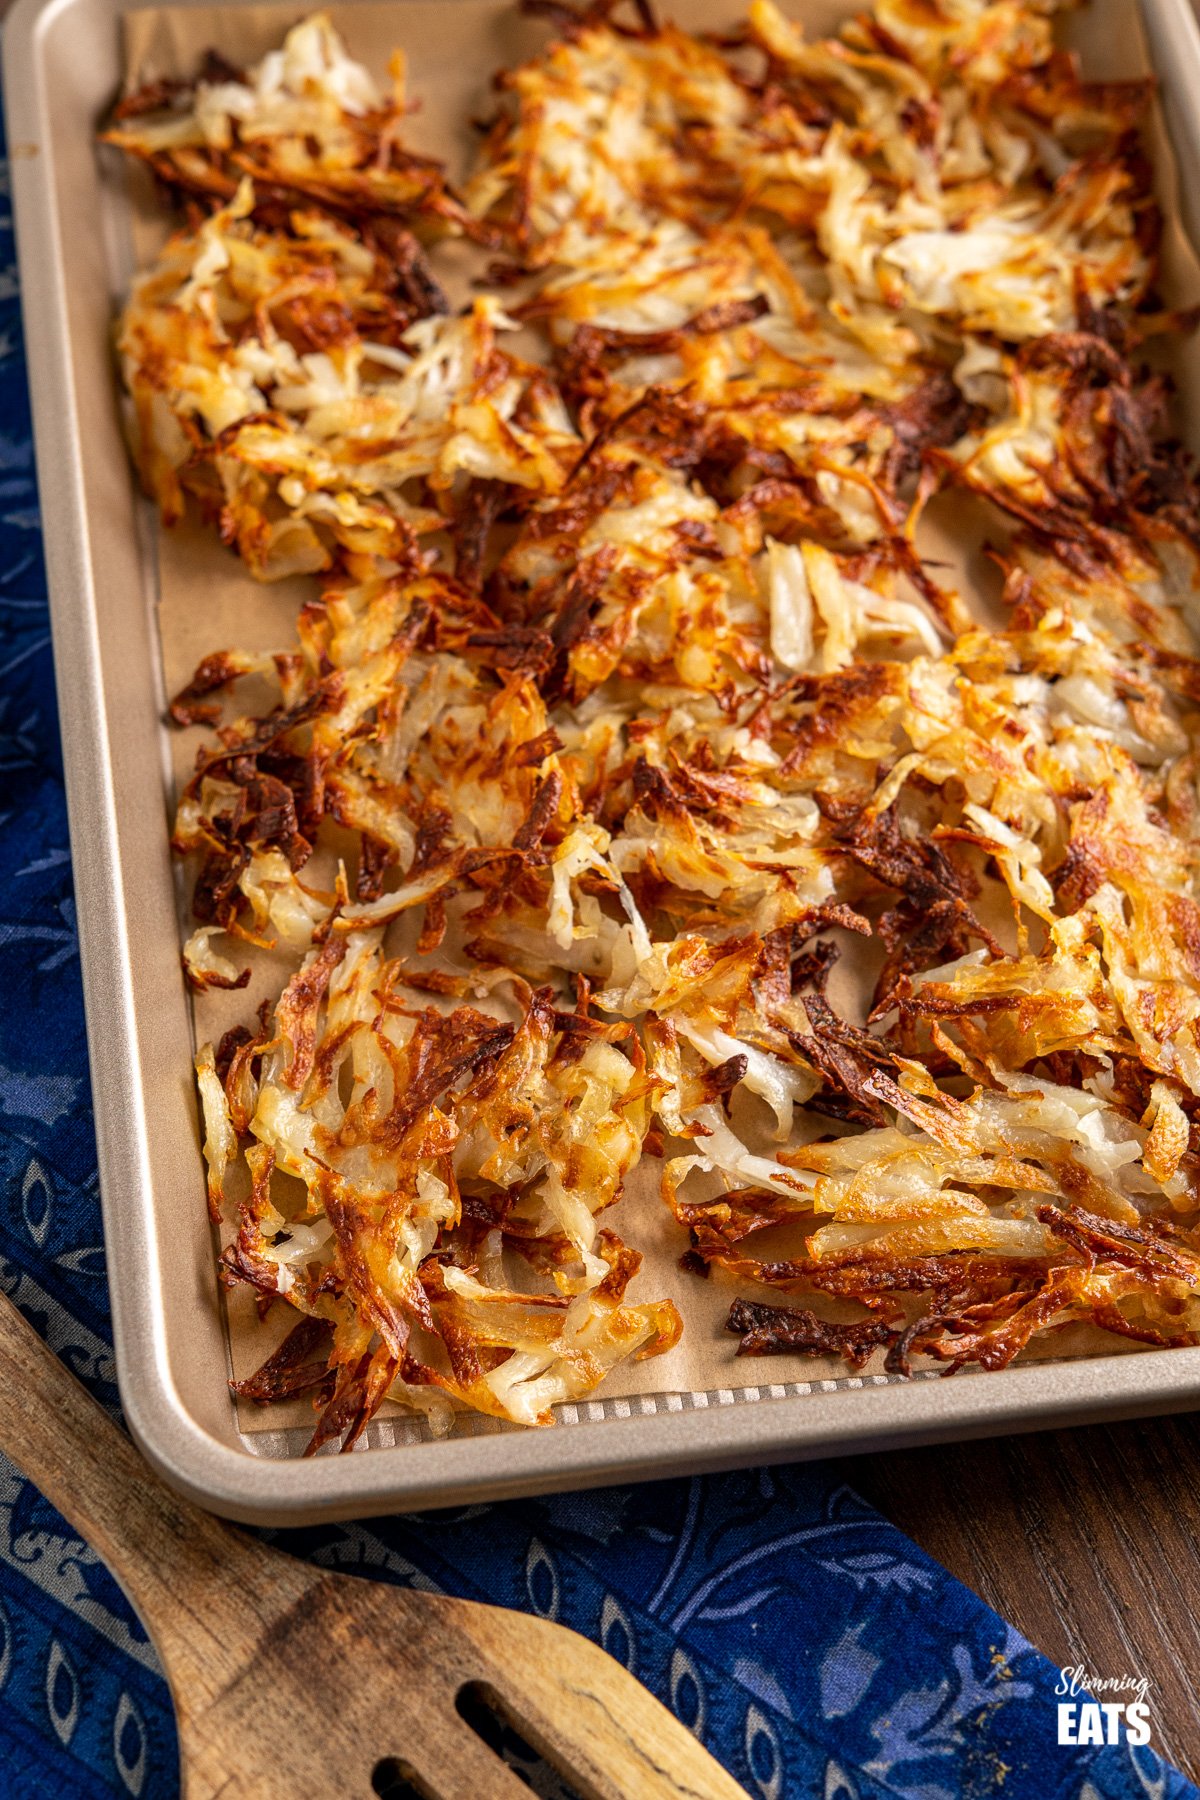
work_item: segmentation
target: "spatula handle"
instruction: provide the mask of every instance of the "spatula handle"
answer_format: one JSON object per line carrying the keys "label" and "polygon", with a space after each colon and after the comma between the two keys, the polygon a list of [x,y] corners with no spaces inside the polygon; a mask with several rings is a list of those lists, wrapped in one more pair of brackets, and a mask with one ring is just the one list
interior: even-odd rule
{"label": "spatula handle", "polygon": [[[228,1576],[251,1551],[243,1537],[173,1493],[148,1467],[128,1437],[116,1427],[5,1296],[0,1297],[0,1448],[40,1488],[115,1574],[155,1639],[180,1639],[189,1677],[205,1687],[225,1658],[211,1656],[212,1642],[237,1642],[244,1627],[240,1618],[225,1617],[235,1597]],[[189,1616],[188,1598],[204,1595],[203,1616]],[[180,1664],[172,1642],[172,1666]]]}
{"label": "spatula handle", "polygon": [[[485,1799],[521,1791],[521,1784],[476,1736],[457,1708],[464,1688],[485,1689],[538,1750],[572,1774],[581,1796],[602,1800],[745,1800],[744,1793],[692,1737],[632,1676],[592,1643],[546,1621],[428,1593],[397,1590],[331,1575],[245,1538],[169,1490],[9,1301],[0,1294],[0,1447],[36,1483],[118,1577],[161,1651],[175,1699],[188,1800],[237,1794],[248,1800],[330,1800],[368,1791],[376,1757],[406,1750],[422,1776],[420,1791],[443,1800]],[[289,1729],[273,1734],[263,1729],[264,1696]],[[395,1684],[393,1697],[381,1700],[380,1681]]]}

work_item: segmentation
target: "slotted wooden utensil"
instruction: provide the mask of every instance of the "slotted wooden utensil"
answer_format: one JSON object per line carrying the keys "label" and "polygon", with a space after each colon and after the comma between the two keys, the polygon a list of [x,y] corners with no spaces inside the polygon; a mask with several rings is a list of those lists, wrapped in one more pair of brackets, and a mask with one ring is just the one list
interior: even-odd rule
{"label": "slotted wooden utensil", "polygon": [[107,1562],[138,1610],[163,1661],[177,1712],[185,1800],[368,1800],[388,1763],[410,1794],[433,1800],[529,1800],[530,1790],[461,1716],[455,1704],[466,1691],[509,1724],[587,1800],[747,1800],[742,1790],[669,1712],[605,1652],[569,1629],[507,1610],[325,1572],[259,1543],[177,1496],[158,1477],[6,1298],[0,1295],[0,1446]]}

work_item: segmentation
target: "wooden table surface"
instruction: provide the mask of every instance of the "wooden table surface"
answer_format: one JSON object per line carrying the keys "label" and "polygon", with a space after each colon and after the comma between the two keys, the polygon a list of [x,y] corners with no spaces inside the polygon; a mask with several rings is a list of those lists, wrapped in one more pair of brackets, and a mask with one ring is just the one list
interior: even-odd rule
{"label": "wooden table surface", "polygon": [[1147,1676],[1153,1747],[1200,1782],[1200,1418],[1181,1416],[846,1459],[837,1465],[845,1480],[1060,1666],[1082,1665],[1096,1677]]}

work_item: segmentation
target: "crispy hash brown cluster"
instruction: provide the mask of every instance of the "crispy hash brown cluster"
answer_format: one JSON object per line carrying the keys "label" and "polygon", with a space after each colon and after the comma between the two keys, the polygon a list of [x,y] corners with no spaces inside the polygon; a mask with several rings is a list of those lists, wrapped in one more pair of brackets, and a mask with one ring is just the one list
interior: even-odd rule
{"label": "crispy hash brown cluster", "polygon": [[352,59],[326,16],[320,13],[289,32],[282,46],[245,71],[210,49],[193,80],[158,79],[133,89],[118,102],[102,139],[143,161],[176,199],[206,206],[230,203],[244,178],[253,180],[255,215],[288,231],[291,208],[312,206],[324,213],[355,220],[394,247],[398,263],[411,253],[409,241],[397,238],[397,226],[428,239],[470,227],[437,162],[414,154],[402,141],[405,111],[403,54],[396,52],[391,63],[392,92],[386,95],[362,66]]}
{"label": "crispy hash brown cluster", "polygon": [[[1155,301],[1157,218],[1137,132],[1146,86],[1084,82],[1039,0],[888,0],[816,44],[766,0],[725,36],[704,39],[603,1],[585,10],[539,4],[555,34],[535,62],[501,76],[499,110],[462,193],[403,145],[403,120],[318,17],[252,71],[217,66],[125,99],[107,136],[147,162],[187,208],[187,221],[133,291],[118,337],[142,477],[170,523],[192,499],[257,576],[320,575],[292,641],[270,655],[215,651],[171,707],[177,724],[211,726],[180,804],[174,844],[196,873],[185,969],[196,988],[243,986],[238,944],[273,946],[292,968],[273,1005],[198,1058],[211,1210],[238,1216],[223,1273],[302,1318],[241,1394],[263,1401],[312,1389],[322,1409],[314,1443],[352,1442],[389,1395],[445,1428],[456,1405],[531,1424],[679,1335],[674,1303],[626,1298],[639,1258],[602,1219],[642,1156],[658,1158],[688,1280],[717,1272],[741,1348],[1003,1367],[1034,1339],[1080,1321],[1150,1344],[1200,1343],[1199,510],[1189,464],[1165,439],[1166,383],[1141,367],[1144,340],[1180,326]],[[986,517],[992,571],[956,587],[919,541],[931,501]],[[451,311],[435,276],[440,238],[486,245],[472,303]]]}

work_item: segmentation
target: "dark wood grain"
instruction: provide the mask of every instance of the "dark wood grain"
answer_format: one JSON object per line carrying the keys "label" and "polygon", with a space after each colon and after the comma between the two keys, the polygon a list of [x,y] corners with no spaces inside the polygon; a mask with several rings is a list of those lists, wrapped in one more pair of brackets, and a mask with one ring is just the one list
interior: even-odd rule
{"label": "dark wood grain", "polygon": [[1200,1419],[1184,1416],[858,1458],[838,1465],[846,1481],[1061,1666],[1082,1664],[1098,1677],[1143,1674],[1149,1679],[1153,1746],[1195,1780],[1200,1771]]}

